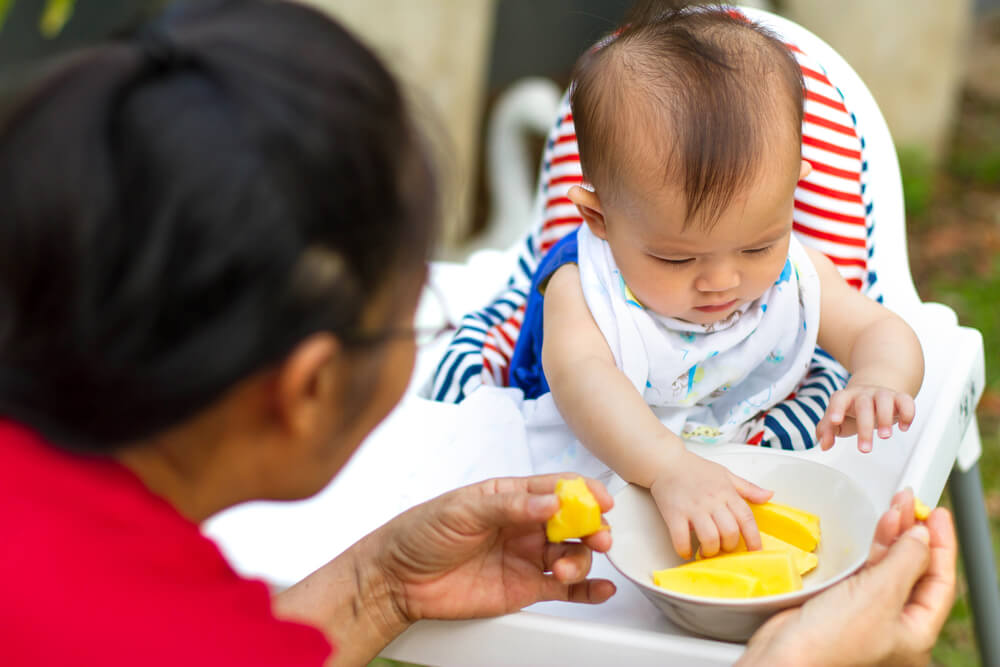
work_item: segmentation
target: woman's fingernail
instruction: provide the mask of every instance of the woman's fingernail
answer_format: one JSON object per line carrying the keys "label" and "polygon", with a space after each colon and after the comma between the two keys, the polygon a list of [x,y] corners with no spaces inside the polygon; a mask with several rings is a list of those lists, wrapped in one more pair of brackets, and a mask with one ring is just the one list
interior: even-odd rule
{"label": "woman's fingernail", "polygon": [[930,536],[928,529],[922,524],[916,524],[906,532],[908,535],[918,540],[926,545],[929,544]]}
{"label": "woman's fingernail", "polygon": [[859,444],[859,448],[861,452],[866,453],[870,453],[872,450],[872,446],[870,442],[865,441],[861,441]]}
{"label": "woman's fingernail", "polygon": [[891,435],[891,429],[884,427],[879,429],[879,434],[880,438],[885,439],[889,438]]}
{"label": "woman's fingernail", "polygon": [[547,495],[534,495],[530,497],[527,503],[528,512],[533,515],[550,512],[554,509],[557,503],[557,497],[552,493]]}

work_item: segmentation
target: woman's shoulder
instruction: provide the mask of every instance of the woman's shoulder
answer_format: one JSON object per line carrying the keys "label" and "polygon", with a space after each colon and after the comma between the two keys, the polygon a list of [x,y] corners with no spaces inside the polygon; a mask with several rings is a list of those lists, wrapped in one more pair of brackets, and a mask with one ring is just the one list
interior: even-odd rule
{"label": "woman's shoulder", "polygon": [[81,457],[55,449],[23,429],[0,422],[0,503],[0,538],[14,547],[0,550],[0,594],[10,615],[0,612],[0,634],[6,656],[15,655],[12,664],[49,664],[158,665],[191,663],[221,665],[322,665],[331,646],[316,628],[277,620],[271,610],[270,594],[265,583],[244,579],[232,570],[215,544],[201,534],[199,528],[146,488],[128,470],[113,461]]}

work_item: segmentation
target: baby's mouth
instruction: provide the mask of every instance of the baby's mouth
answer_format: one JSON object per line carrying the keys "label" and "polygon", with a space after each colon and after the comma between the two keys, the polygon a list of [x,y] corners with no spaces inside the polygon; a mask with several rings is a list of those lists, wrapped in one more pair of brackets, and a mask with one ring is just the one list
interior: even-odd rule
{"label": "baby's mouth", "polygon": [[701,306],[695,307],[696,310],[703,312],[719,312],[727,310],[737,305],[738,299],[732,299],[732,300],[721,304]]}

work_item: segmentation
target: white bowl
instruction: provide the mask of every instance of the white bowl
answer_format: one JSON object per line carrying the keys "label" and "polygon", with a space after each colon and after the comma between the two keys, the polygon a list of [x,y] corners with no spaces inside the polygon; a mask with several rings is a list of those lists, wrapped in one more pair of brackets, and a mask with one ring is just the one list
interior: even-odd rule
{"label": "white bowl", "polygon": [[613,532],[613,546],[608,554],[609,562],[631,581],[675,624],[694,633],[728,641],[746,641],[761,624],[778,611],[801,604],[817,593],[852,574],[866,561],[878,516],[863,488],[840,471],[820,463],[773,450],[746,447],[746,450],[712,454],[703,457],[726,466],[734,473],[774,492],[773,501],[803,509],[820,517],[821,539],[816,552],[819,562],[817,568],[803,577],[803,588],[798,592],[747,599],[724,599],[693,596],[673,592],[654,586],[652,571],[680,565],[684,562],[674,551],[668,530],[647,489],[629,485],[616,495],[614,508],[606,515]]}

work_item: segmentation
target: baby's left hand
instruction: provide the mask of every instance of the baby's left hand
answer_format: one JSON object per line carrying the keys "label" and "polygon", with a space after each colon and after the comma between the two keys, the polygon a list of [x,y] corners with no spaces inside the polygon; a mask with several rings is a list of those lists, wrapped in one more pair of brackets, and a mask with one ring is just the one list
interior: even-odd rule
{"label": "baby's left hand", "polygon": [[891,437],[893,424],[898,422],[901,432],[909,429],[915,414],[915,403],[910,395],[879,386],[849,384],[846,388],[833,394],[825,414],[817,425],[817,440],[822,449],[826,450],[833,446],[836,437],[857,434],[859,450],[866,453],[872,451],[873,432],[877,427],[880,438],[885,439]]}

